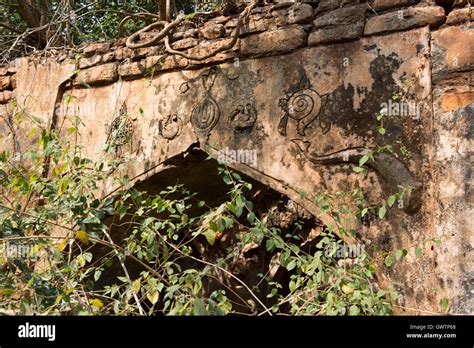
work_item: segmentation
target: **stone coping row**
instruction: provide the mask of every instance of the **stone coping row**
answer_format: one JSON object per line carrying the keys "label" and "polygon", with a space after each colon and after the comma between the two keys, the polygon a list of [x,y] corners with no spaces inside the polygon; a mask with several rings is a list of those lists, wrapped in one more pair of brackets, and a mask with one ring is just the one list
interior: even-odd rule
{"label": "stone coping row", "polygon": [[[22,59],[37,60],[49,55],[63,64],[75,64],[78,73],[73,84],[78,88],[113,83],[120,79],[135,79],[158,74],[166,71],[192,69],[228,61],[282,54],[306,47],[357,39],[365,36],[380,35],[427,26],[444,29],[454,25],[472,26],[473,12],[465,0],[458,0],[456,4],[463,7],[455,7],[446,18],[445,9],[428,0],[417,1],[409,0],[373,0],[369,2],[358,0],[322,0],[318,3],[304,2],[289,2],[262,6],[254,9],[241,30],[239,38],[233,48],[203,61],[190,61],[180,56],[167,54],[163,44],[136,49],[126,47],[124,38],[110,42],[94,43],[76,50],[39,52]],[[237,23],[237,16],[216,16],[198,25],[187,20],[171,34],[171,44],[174,49],[196,56],[204,55],[229,43]],[[9,66],[0,68],[0,103],[6,103],[13,98],[16,85],[15,73],[18,59]],[[154,33],[144,33],[142,39]]]}

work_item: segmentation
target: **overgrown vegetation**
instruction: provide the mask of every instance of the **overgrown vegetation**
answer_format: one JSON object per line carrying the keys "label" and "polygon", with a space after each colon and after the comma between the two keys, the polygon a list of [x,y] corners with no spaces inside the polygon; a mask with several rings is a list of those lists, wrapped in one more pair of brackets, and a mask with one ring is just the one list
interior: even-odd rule
{"label": "overgrown vegetation", "polygon": [[[189,315],[241,313],[260,315],[286,314],[301,315],[383,315],[392,313],[391,301],[398,297],[394,289],[379,289],[376,283],[376,266],[364,249],[354,258],[338,255],[336,246],[342,243],[333,229],[316,224],[308,235],[303,233],[307,219],[300,217],[284,228],[275,224],[272,213],[262,213],[251,199],[255,196],[251,185],[223,164],[218,171],[228,189],[228,200],[217,206],[209,206],[182,185],[168,187],[158,194],[151,194],[135,188],[126,176],[120,178],[120,163],[110,159],[110,146],[104,148],[103,157],[95,161],[82,157],[80,147],[74,141],[80,122],[69,130],[67,136],[39,128],[31,130],[29,136],[39,140],[25,153],[2,152],[0,158],[0,188],[3,199],[0,208],[0,236],[5,250],[28,250],[28,255],[8,252],[1,257],[0,286],[0,307],[3,311],[24,314],[96,314]],[[332,195],[323,193],[311,198],[323,211],[332,215],[342,228],[346,219],[356,219],[379,208],[367,205],[360,190]],[[243,281],[235,267],[236,261],[251,250],[262,250],[269,255],[265,273],[256,274],[257,281]],[[18,112],[11,117],[12,124],[36,120]],[[104,195],[103,189],[113,176],[114,194]]]}
{"label": "overgrown vegetation", "polygon": [[[167,0],[129,0],[125,1],[87,0],[2,0],[0,4],[0,65],[6,64],[10,60],[20,56],[28,54],[38,49],[73,47],[88,42],[110,40],[118,37],[120,23],[122,19],[131,14],[143,13],[158,14],[164,19],[172,19],[178,12],[190,13],[214,11],[224,2],[220,0],[188,0],[170,1],[170,8],[166,8]],[[128,33],[134,32],[156,19],[152,17],[143,17],[127,23],[126,28]]]}

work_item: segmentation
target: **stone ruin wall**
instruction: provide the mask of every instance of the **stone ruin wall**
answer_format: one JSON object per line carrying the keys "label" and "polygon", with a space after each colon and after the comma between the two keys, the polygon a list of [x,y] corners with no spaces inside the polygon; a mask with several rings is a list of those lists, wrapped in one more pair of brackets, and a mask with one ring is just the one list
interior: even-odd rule
{"label": "stone ruin wall", "polygon": [[[473,79],[474,15],[467,1],[373,0],[369,2],[353,0],[319,1],[304,3],[284,3],[256,7],[246,21],[235,47],[201,62],[166,54],[162,44],[138,49],[126,48],[124,39],[92,44],[75,50],[39,52],[0,68],[0,148],[20,152],[35,142],[26,136],[33,121],[28,118],[18,124],[11,121],[15,109],[31,116],[44,127],[65,132],[78,116],[83,123],[78,137],[86,156],[99,156],[115,122],[126,114],[133,133],[130,141],[120,144],[117,155],[127,160],[126,173],[139,181],[165,169],[167,160],[183,153],[194,143],[216,158],[223,148],[256,150],[258,162],[230,164],[236,169],[281,192],[314,213],[320,212],[299,193],[346,190],[359,186],[373,199],[385,198],[396,191],[399,184],[415,183],[418,187],[407,207],[390,209],[386,220],[372,219],[371,223],[357,226],[362,242],[393,252],[402,247],[412,250],[403,263],[385,271],[381,281],[394,284],[401,295],[397,301],[407,314],[417,314],[411,308],[439,312],[439,299],[449,297],[451,313],[472,313],[474,288],[473,225],[474,180],[473,125],[474,94]],[[173,49],[200,56],[229,42],[238,16],[218,16],[198,25],[186,22],[170,34]],[[377,171],[371,171],[367,180],[352,171],[353,150],[385,142],[395,144],[400,140],[411,154],[408,158],[392,157],[383,159]],[[375,116],[384,102],[404,88],[416,111],[385,118],[386,136],[377,133]],[[422,258],[413,256],[413,245],[421,245],[425,239]],[[442,246],[435,246],[431,239],[442,239]],[[73,96],[69,105],[63,102],[66,96]]]}

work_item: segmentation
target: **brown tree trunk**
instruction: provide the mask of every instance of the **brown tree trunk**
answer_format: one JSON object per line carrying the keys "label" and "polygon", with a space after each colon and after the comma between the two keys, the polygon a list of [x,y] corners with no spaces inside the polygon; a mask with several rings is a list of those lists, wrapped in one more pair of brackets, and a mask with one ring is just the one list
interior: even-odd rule
{"label": "brown tree trunk", "polygon": [[161,18],[161,20],[166,20],[167,14],[166,4],[167,0],[156,0],[157,5],[159,9],[159,13]]}
{"label": "brown tree trunk", "polygon": [[49,0],[17,0],[18,7],[20,15],[27,25],[29,29],[34,29],[46,26],[45,28],[35,31],[32,35],[33,39],[34,37],[38,43],[39,47],[43,48],[46,47],[51,37],[54,33],[54,29],[52,26],[48,26],[49,21],[48,8],[49,4]]}

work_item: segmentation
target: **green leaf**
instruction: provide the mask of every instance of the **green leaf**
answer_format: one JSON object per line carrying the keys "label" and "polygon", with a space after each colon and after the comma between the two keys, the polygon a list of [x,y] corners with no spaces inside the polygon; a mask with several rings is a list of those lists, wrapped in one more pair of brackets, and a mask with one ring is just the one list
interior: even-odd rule
{"label": "green leaf", "polygon": [[352,170],[356,173],[360,173],[364,171],[364,168],[357,166],[353,166]]}
{"label": "green leaf", "polygon": [[148,299],[153,305],[156,304],[159,298],[159,292],[155,291],[151,292],[148,292],[146,296],[147,296]]}
{"label": "green leaf", "polygon": [[354,292],[354,288],[352,286],[344,284],[341,288],[343,292],[347,295],[348,295]]}
{"label": "green leaf", "polygon": [[395,257],[397,261],[401,259],[403,257],[407,255],[407,250],[405,249],[400,249],[396,251],[395,256]]}
{"label": "green leaf", "polygon": [[104,306],[103,302],[99,299],[94,299],[90,301],[90,304],[98,309],[100,309],[104,307]]}
{"label": "green leaf", "polygon": [[391,195],[391,197],[390,195],[387,201],[388,203],[389,208],[390,207],[392,207],[396,200],[396,195]]}
{"label": "green leaf", "polygon": [[363,217],[367,214],[368,210],[368,208],[364,208],[361,212],[361,217]]}
{"label": "green leaf", "polygon": [[[289,288],[290,292],[294,292],[296,289],[296,282],[293,280],[292,279],[289,283]],[[276,287],[275,290],[277,290]]]}
{"label": "green leaf", "polygon": [[86,262],[82,254],[81,254],[79,255],[78,255],[76,259],[78,264],[80,267],[84,267],[86,263]]}
{"label": "green leaf", "polygon": [[210,220],[212,221],[209,221],[209,226],[212,230],[216,232],[220,230],[219,229],[217,225],[214,221]]}
{"label": "green leaf", "polygon": [[381,135],[385,135],[386,131],[386,129],[382,127],[379,127],[378,131]]}
{"label": "green leaf", "polygon": [[235,179],[239,181],[242,180],[239,174],[232,172],[231,174]]}
{"label": "green leaf", "polygon": [[296,264],[296,262],[294,259],[290,261],[286,267],[288,271],[290,271],[295,268]]}
{"label": "green leaf", "polygon": [[281,254],[280,260],[280,264],[284,267],[286,267],[290,261],[291,252],[288,249]]}
{"label": "green leaf", "polygon": [[193,314],[196,316],[208,315],[207,314],[206,308],[204,303],[201,299],[197,298],[195,298],[194,303]]}
{"label": "green leaf", "polygon": [[95,216],[91,216],[93,217],[89,217],[83,220],[82,223],[87,224],[99,224],[101,223],[100,219]]}
{"label": "green leaf", "polygon": [[224,175],[223,180],[225,184],[230,185],[232,184],[232,180],[228,175]]}
{"label": "green leaf", "polygon": [[127,283],[128,282],[128,278],[124,276],[118,276],[117,279],[124,283]]}
{"label": "green leaf", "polygon": [[86,231],[81,230],[76,232],[76,238],[82,242],[82,243],[87,244],[89,243],[89,239],[88,235]]}
{"label": "green leaf", "polygon": [[84,252],[86,253],[83,253],[83,256],[85,260],[89,263],[91,262],[93,256],[92,253],[88,252]]}
{"label": "green leaf", "polygon": [[385,261],[384,262],[387,267],[389,267],[393,264],[394,260],[394,258],[392,256],[388,255],[385,259]]}
{"label": "green leaf", "polygon": [[415,253],[416,257],[420,257],[421,256],[423,252],[422,248],[418,247],[415,248]]}
{"label": "green leaf", "polygon": [[253,212],[249,212],[247,215],[247,219],[250,224],[253,224],[255,221],[256,217],[254,213]]}
{"label": "green leaf", "polygon": [[445,297],[440,300],[440,304],[442,311],[446,312],[447,311],[449,306],[449,302],[448,298]]}
{"label": "green leaf", "polygon": [[140,288],[141,288],[141,284],[140,279],[136,279],[136,280],[132,282],[132,290],[133,290],[135,294],[139,294]]}
{"label": "green leaf", "polygon": [[15,293],[16,292],[15,289],[1,289],[0,292],[2,295],[11,295]]}
{"label": "green leaf", "polygon": [[242,215],[243,211],[243,205],[236,205],[235,212],[235,216],[238,218]]}
{"label": "green leaf", "polygon": [[102,271],[98,269],[98,270],[95,271],[94,276],[94,280],[97,281],[98,281],[101,275]]}
{"label": "green leaf", "polygon": [[216,232],[215,232],[211,230],[207,230],[204,234],[208,243],[212,246],[214,245],[216,238]]}
{"label": "green leaf", "polygon": [[354,316],[356,316],[360,314],[360,310],[358,306],[354,305],[352,305],[349,309],[349,315]]}
{"label": "green leaf", "polygon": [[364,156],[360,158],[359,162],[359,166],[361,167],[369,160],[369,156],[368,155],[364,155]]}
{"label": "green leaf", "polygon": [[383,207],[379,208],[378,215],[380,219],[383,219],[385,216],[386,212],[386,208],[385,206],[381,206]]}
{"label": "green leaf", "polygon": [[[265,297],[270,298],[274,297],[277,294],[278,290],[277,288],[273,288],[270,293]],[[293,285],[291,285],[289,286],[295,287],[295,286],[294,282]],[[291,283],[291,281],[289,282]]]}

